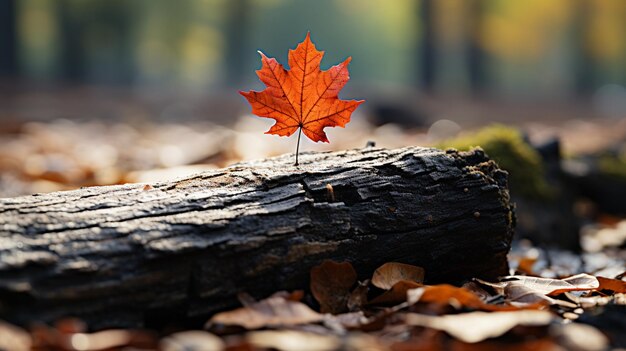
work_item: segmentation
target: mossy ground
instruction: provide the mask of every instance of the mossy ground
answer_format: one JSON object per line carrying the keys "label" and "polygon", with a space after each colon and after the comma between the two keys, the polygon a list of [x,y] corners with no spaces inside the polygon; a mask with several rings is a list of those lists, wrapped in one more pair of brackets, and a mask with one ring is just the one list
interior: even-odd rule
{"label": "mossy ground", "polygon": [[511,190],[514,195],[540,200],[548,200],[553,197],[552,191],[546,181],[541,157],[535,149],[525,141],[520,131],[514,128],[501,125],[491,125],[480,130],[475,133],[440,142],[436,147],[443,148],[452,148],[465,151],[475,147],[480,147],[503,169],[509,172],[509,183]]}
{"label": "mossy ground", "polygon": [[601,155],[598,160],[598,167],[601,173],[621,180],[626,182],[626,152],[623,152],[619,154],[609,154]]}

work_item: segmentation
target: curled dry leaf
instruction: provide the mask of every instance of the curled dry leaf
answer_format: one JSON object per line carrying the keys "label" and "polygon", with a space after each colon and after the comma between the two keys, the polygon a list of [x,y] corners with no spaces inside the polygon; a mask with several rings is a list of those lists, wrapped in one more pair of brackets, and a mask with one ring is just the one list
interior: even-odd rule
{"label": "curled dry leaf", "polygon": [[405,302],[407,301],[407,292],[410,290],[422,287],[423,284],[413,281],[406,280],[402,280],[397,282],[387,291],[371,300],[368,304],[371,305],[393,305]]}
{"label": "curled dry leaf", "polygon": [[339,263],[331,260],[325,260],[319,265],[312,268],[310,272],[310,288],[313,295],[320,305],[320,309],[322,313],[330,313],[335,314],[348,311],[347,304],[351,294],[350,290],[357,280],[357,275],[352,265],[348,262]]}
{"label": "curled dry leaf", "polygon": [[27,351],[31,349],[32,340],[29,334],[25,331],[20,328],[7,323],[0,320],[0,350],[23,351]]}
{"label": "curled dry leaf", "polygon": [[347,306],[349,311],[359,311],[368,301],[368,295],[369,287],[368,289],[369,280],[364,280],[366,281],[360,282],[359,281],[357,286],[351,293],[349,297],[347,302]]}
{"label": "curled dry leaf", "polygon": [[526,310],[522,311],[514,311],[493,313],[480,311],[460,314],[440,316],[434,316],[412,313],[408,313],[403,316],[404,322],[410,325],[425,327],[444,331],[459,340],[470,343],[474,343],[503,335],[514,327],[519,325],[530,326],[544,326],[549,324],[553,318],[549,312],[543,311]]}
{"label": "curled dry leaf", "polygon": [[503,293],[507,285],[516,284],[520,284],[537,293],[554,296],[564,292],[577,291],[594,290],[598,288],[600,284],[597,278],[588,274],[583,273],[562,279],[543,278],[539,277],[519,276],[520,275],[505,277],[505,280],[498,283],[491,283],[480,280],[476,280],[484,284],[490,286],[496,289],[499,293]]}
{"label": "curled dry leaf", "polygon": [[220,351],[224,350],[225,346],[224,342],[220,338],[215,335],[205,331],[185,331],[183,332],[175,333],[161,340],[159,344],[159,349],[163,351]]}
{"label": "curled dry leaf", "polygon": [[530,304],[545,303],[563,306],[573,308],[577,306],[573,303],[557,299],[551,297],[565,292],[576,291],[595,290],[599,288],[600,284],[597,278],[587,274],[580,274],[562,279],[557,279],[533,277],[521,276],[513,276],[505,278],[510,280],[495,283],[491,283],[477,280],[485,285],[491,286],[506,297],[508,301],[518,304]]}
{"label": "curled dry leaf", "polygon": [[381,289],[386,290],[392,289],[393,286],[400,281],[411,281],[421,283],[423,283],[425,273],[423,268],[421,267],[395,262],[390,262],[384,264],[375,270],[371,281],[373,285]]}
{"label": "curled dry leaf", "polygon": [[543,292],[535,290],[531,287],[519,282],[514,281],[504,287],[504,295],[509,302],[517,306],[522,306],[530,304],[535,304],[542,303],[548,305],[557,305],[570,308],[575,308],[577,304],[567,301],[553,298],[544,294]]}
{"label": "curled dry leaf", "polygon": [[281,330],[279,331],[263,331],[251,332],[246,335],[246,339],[248,343],[258,348],[285,351],[299,350],[300,351],[330,351],[337,350],[342,343],[338,337],[331,335],[323,335],[306,332],[290,330]]}
{"label": "curled dry leaf", "polygon": [[249,330],[267,327],[304,324],[320,322],[323,318],[323,315],[317,313],[301,302],[291,301],[281,297],[271,297],[248,306],[229,311],[216,314],[207,322],[207,327],[216,324],[240,326]]}
{"label": "curled dry leaf", "polygon": [[[520,307],[505,305],[499,305],[487,304],[478,296],[465,288],[461,288],[446,284],[430,286],[424,287],[420,297],[411,299],[413,301],[424,303],[429,303],[441,305],[450,305],[459,309],[463,308],[487,311],[512,311],[519,310]],[[527,309],[537,309],[543,305],[538,304],[524,308]],[[416,295],[416,292],[411,291],[408,296]]]}

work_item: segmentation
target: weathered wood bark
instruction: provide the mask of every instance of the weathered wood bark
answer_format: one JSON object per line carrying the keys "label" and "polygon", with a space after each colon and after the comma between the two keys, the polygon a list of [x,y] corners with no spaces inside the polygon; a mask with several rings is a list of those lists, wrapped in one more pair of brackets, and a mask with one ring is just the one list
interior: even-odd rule
{"label": "weathered wood bark", "polygon": [[309,268],[326,258],[351,261],[363,279],[383,262],[398,261],[423,266],[429,282],[458,282],[471,277],[493,278],[507,272],[506,256],[512,235],[512,211],[506,186],[506,173],[498,169],[480,150],[467,153],[445,152],[434,149],[412,147],[394,150],[372,148],[332,153],[306,153],[301,155],[301,165],[295,168],[293,154],[247,163],[145,188],[142,184],[86,188],[78,190],[0,200],[0,298],[2,318],[19,323],[53,320],[65,315],[80,316],[96,327],[140,325],[153,319],[200,316],[233,305],[235,293],[245,291],[260,297],[282,289],[307,288]]}

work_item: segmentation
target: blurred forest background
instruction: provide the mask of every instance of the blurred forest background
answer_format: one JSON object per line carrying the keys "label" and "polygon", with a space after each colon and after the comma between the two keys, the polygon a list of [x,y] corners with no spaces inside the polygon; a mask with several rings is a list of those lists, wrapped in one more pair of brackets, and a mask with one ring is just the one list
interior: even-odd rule
{"label": "blurred forest background", "polygon": [[149,0],[126,1],[36,0],[2,0],[1,18],[0,65],[3,76],[24,79],[29,83],[50,84],[69,82],[143,88],[162,87],[221,91],[225,86],[248,86],[256,81],[253,68],[260,66],[256,49],[286,62],[286,49],[301,41],[307,31],[311,31],[315,40],[327,51],[326,64],[339,61],[349,54],[355,58],[351,68],[354,84],[364,85],[395,84],[443,94],[487,94],[516,98],[570,98],[595,92],[607,83],[626,83],[626,2],[618,0],[532,0],[518,1],[496,0],[318,0],[185,0],[181,1]]}
{"label": "blurred forest background", "polygon": [[[296,47],[309,30],[318,48],[326,51],[323,69],[352,55],[351,79],[341,97],[367,100],[346,130],[330,131],[331,145],[305,145],[305,151],[359,147],[369,138],[386,147],[432,143],[433,139],[453,136],[460,131],[493,122],[524,124],[533,136],[574,130],[569,138],[565,135],[565,150],[575,152],[583,139],[605,140],[608,132],[615,139],[626,135],[626,35],[626,2],[622,0],[315,0],[105,0],[0,0],[0,177],[6,185],[9,172],[14,179],[44,180],[46,185],[35,190],[59,189],[51,183],[78,185],[108,184],[149,178],[127,177],[130,171],[196,164],[223,166],[234,161],[293,151],[295,141],[262,135],[273,122],[249,116],[249,107],[236,91],[263,88],[254,71],[260,67],[258,49],[286,64],[288,49]],[[18,194],[33,191],[11,185],[2,194]],[[576,121],[572,123],[549,126],[551,121]],[[599,118],[604,122],[590,126],[585,122]],[[606,133],[589,133],[597,127]]]}

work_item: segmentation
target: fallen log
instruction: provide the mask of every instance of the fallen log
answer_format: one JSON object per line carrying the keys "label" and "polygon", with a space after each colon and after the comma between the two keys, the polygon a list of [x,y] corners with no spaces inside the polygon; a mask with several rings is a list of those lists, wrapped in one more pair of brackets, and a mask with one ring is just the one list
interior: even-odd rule
{"label": "fallen log", "polygon": [[391,150],[376,148],[326,153],[302,153],[300,166],[293,166],[293,154],[202,173],[183,179],[151,185],[141,184],[85,188],[78,190],[0,199],[0,317],[19,324],[41,321],[50,322],[64,316],[84,318],[93,328],[141,326],[152,323],[203,316],[234,305],[236,293],[245,291],[259,298],[281,289],[299,289],[307,287],[310,268],[325,259],[351,261],[363,279],[379,265],[392,260],[425,267],[427,282],[461,282],[472,277],[491,279],[507,273],[507,254],[512,236],[513,215],[506,184],[507,175],[479,150],[462,153],[417,147]]}

